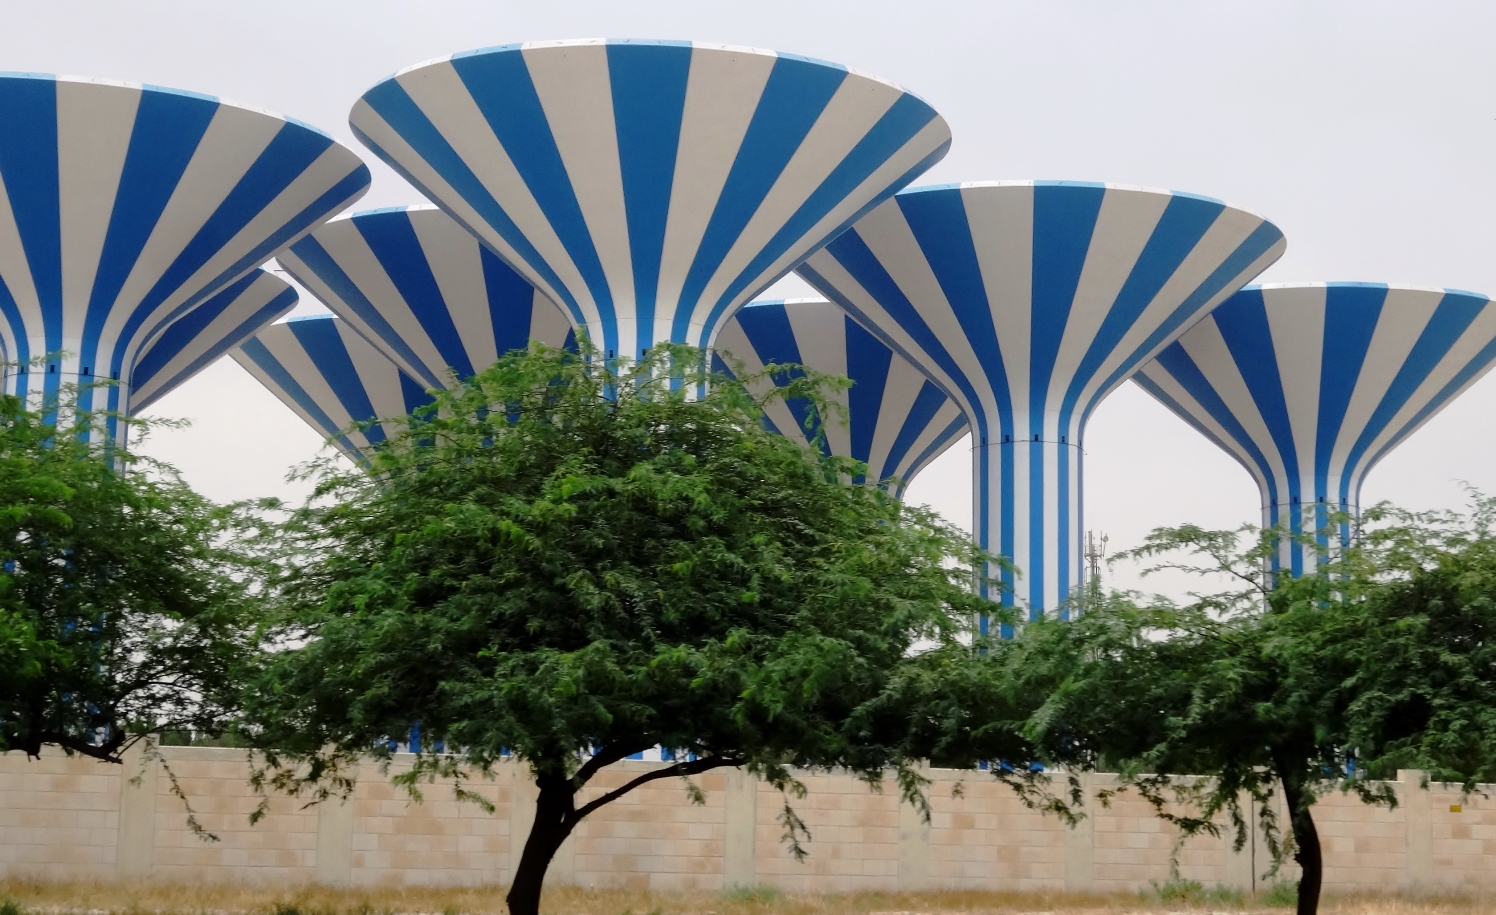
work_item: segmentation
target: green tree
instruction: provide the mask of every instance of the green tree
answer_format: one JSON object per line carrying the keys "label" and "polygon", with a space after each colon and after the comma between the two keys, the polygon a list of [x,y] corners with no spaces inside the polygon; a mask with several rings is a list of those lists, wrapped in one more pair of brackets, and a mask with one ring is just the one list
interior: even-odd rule
{"label": "green tree", "polygon": [[34,758],[47,746],[116,764],[130,745],[172,732],[222,733],[234,711],[232,673],[252,653],[255,563],[241,545],[254,520],[245,506],[218,506],[192,491],[169,465],[117,448],[110,428],[127,428],[137,440],[162,423],[78,410],[78,387],[66,386],[42,411],[13,396],[0,396],[0,751],[21,750]]}
{"label": "green tree", "polygon": [[[787,793],[781,821],[795,850],[804,831],[789,800],[803,789],[789,767],[850,769],[875,785],[891,769],[905,798],[923,805],[918,761],[967,766],[1022,746],[1014,732],[981,725],[968,709],[1001,699],[970,641],[971,623],[982,604],[972,593],[970,540],[925,510],[905,507],[877,488],[849,485],[860,467],[803,450],[764,428],[762,406],[748,391],[758,380],[706,376],[696,350],[659,348],[638,364],[606,369],[596,357],[543,350],[514,353],[437,399],[373,457],[368,474],[321,466],[317,496],[294,517],[283,538],[290,553],[279,589],[283,618],[273,634],[285,647],[252,683],[246,701],[253,742],[264,751],[258,786],[322,799],[350,789],[352,766],[361,756],[388,759],[387,739],[421,729],[414,769],[396,778],[410,788],[440,776],[463,782],[491,770],[507,753],[528,764],[538,789],[536,816],[507,896],[511,913],[535,915],[546,868],[559,845],[585,816],[648,781],[743,766]],[[580,805],[576,795],[605,767],[657,745],[675,749],[678,759]],[[826,380],[780,369],[792,382],[763,396],[805,397],[827,416]]]}
{"label": "green tree", "polygon": [[[1384,780],[1400,767],[1421,767],[1471,788],[1496,774],[1496,543],[1489,531],[1490,503],[1483,503],[1472,524],[1452,516],[1409,515],[1382,508],[1367,514],[1374,527],[1341,556],[1325,556],[1319,575],[1270,577],[1262,571],[1280,536],[1272,531],[1211,532],[1192,527],[1159,530],[1134,556],[1186,555],[1160,567],[1229,577],[1243,586],[1179,605],[1117,593],[1097,601],[1069,625],[1044,622],[1028,626],[1013,644],[998,647],[1013,691],[1048,697],[1026,724],[1026,733],[1051,763],[1074,770],[1114,769],[1184,835],[1218,834],[1223,816],[1241,849],[1249,834],[1239,797],[1253,797],[1275,865],[1291,853],[1303,870],[1297,895],[1300,915],[1317,911],[1324,868],[1312,808],[1317,798],[1332,790],[1353,792],[1367,803],[1395,806],[1396,796]],[[1280,790],[1289,818],[1287,837],[1278,828],[1272,799]]]}

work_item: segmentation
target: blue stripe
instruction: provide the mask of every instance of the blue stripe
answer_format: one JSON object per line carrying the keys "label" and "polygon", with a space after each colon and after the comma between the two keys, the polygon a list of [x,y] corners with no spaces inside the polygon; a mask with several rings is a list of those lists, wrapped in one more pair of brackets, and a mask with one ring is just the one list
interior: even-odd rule
{"label": "blue stripe", "polygon": [[[881,409],[888,392],[888,377],[893,355],[891,350],[849,317],[843,317],[843,331],[848,377],[854,382],[848,393],[848,414],[851,457],[866,464],[871,460]],[[867,480],[864,473],[855,480],[859,485]],[[892,469],[885,465],[882,469],[886,476]]]}
{"label": "blue stripe", "polygon": [[1362,372],[1365,359],[1384,308],[1387,287],[1353,287],[1333,286],[1326,289],[1323,344],[1321,358],[1314,475],[1315,487],[1314,499],[1335,498],[1328,490],[1328,475],[1334,447]]}
{"label": "blue stripe", "polygon": [[536,289],[519,274],[486,248],[479,247],[480,257],[484,278],[490,323],[497,355],[501,357],[515,350],[527,348],[533,336],[533,320],[535,307],[549,307],[549,305],[535,305]]}
{"label": "blue stripe", "polygon": [[[1028,384],[1028,429],[1022,431],[1029,437],[1042,434],[1051,377],[1086,260],[1099,211],[1106,192],[1102,187],[1039,185],[1034,187],[1032,261],[1030,362]],[[978,263],[973,252],[972,267]]]}
{"label": "blue stripe", "polygon": [[192,344],[195,339],[244,292],[264,275],[257,271],[230,285],[207,302],[172,324],[145,349],[136,361],[129,380],[132,388],[145,385],[179,353]]}
{"label": "blue stripe", "polygon": [[[761,363],[803,365],[804,361],[783,301],[758,303],[739,312],[738,321]],[[821,417],[807,398],[785,398],[784,403],[805,433],[807,440],[820,431]],[[797,368],[773,378],[777,386],[783,386],[795,379],[804,378],[804,372]],[[823,440],[821,450],[829,455],[829,444]]]}
{"label": "blue stripe", "polygon": [[[1225,431],[1238,445],[1250,455],[1268,488],[1268,503],[1274,504],[1280,501],[1275,475],[1271,463],[1220,396],[1208,379],[1179,343],[1173,343],[1158,355],[1156,361]],[[1141,374],[1134,377],[1137,382],[1172,409],[1205,436],[1215,442],[1240,462],[1236,452],[1228,447],[1186,410]]]}
{"label": "blue stripe", "polygon": [[[906,484],[918,467],[918,461],[907,471],[901,474],[900,470],[908,453],[948,399],[941,390],[929,381],[924,381],[888,453],[884,467],[885,476],[897,476],[903,478]],[[964,426],[964,419],[959,417],[945,431]],[[935,442],[926,451],[936,448],[943,442],[938,436]]]}
{"label": "blue stripe", "polygon": [[[79,356],[102,371],[116,372],[123,368],[112,359],[107,367],[98,364],[97,342],[122,290],[190,163],[219,106],[213,102],[173,95],[142,92],[88,305],[83,334],[89,351]],[[135,311],[141,316],[151,308],[143,302]],[[131,335],[122,332],[119,341],[128,343]]]}
{"label": "blue stripe", "polygon": [[287,258],[282,265],[297,282],[309,288],[316,288],[312,280],[319,280],[387,345],[394,349],[405,362],[415,369],[427,373],[423,380],[433,387],[442,386],[442,380],[434,377],[415,353],[364,294],[358,285],[344,272],[335,259],[311,234],[291,246],[291,252],[311,270],[314,276],[305,278],[299,275],[292,261]]}
{"label": "blue stripe", "polygon": [[[1384,456],[1401,442],[1431,416],[1442,408],[1468,384],[1476,377],[1484,373],[1496,359],[1496,339],[1481,349],[1475,357],[1420,410],[1393,435],[1389,437],[1385,445],[1372,454],[1364,455],[1365,465],[1360,472],[1360,480]],[[1342,501],[1350,501],[1347,488],[1351,474],[1347,473],[1343,478],[1342,489]],[[1359,504],[1360,494],[1358,485],[1354,501]],[[1489,307],[1489,303],[1485,303],[1483,307]]]}
{"label": "blue stripe", "polygon": [[[15,334],[15,345],[17,350],[15,354],[5,353],[6,360],[15,363],[17,374],[23,376],[27,372],[31,356],[25,324],[21,316],[18,305],[5,281],[0,276],[0,313]],[[25,394],[24,390],[18,386],[17,394]]]}
{"label": "blue stripe", "polygon": [[607,329],[603,348],[612,351],[617,349],[615,307],[599,256],[521,52],[511,51],[451,60],[451,64],[546,217],[591,292]]}
{"label": "blue stripe", "polygon": [[969,431],[969,426],[964,417],[958,416],[941,431],[929,445],[907,464],[907,468],[899,477],[901,482],[895,494],[901,500],[908,483],[919,473],[954,440]]}
{"label": "blue stripe", "polygon": [[433,402],[433,398],[428,390],[406,373],[397,369],[401,388],[402,400],[407,415],[416,410]]}
{"label": "blue stripe", "polygon": [[[222,288],[222,284],[258,267],[276,251],[286,247],[289,240],[308,231],[313,223],[320,221],[346,204],[363,191],[369,185],[369,174],[366,166],[361,165],[341,180],[330,190],[299,212],[260,244],[209,281],[197,284],[197,291],[184,299],[167,314],[159,316],[151,328],[139,336],[143,339],[152,339],[168,326]],[[117,350],[113,364],[119,364],[122,350]]]}
{"label": "blue stripe", "polygon": [[[399,84],[392,79],[376,86],[363,96],[364,101],[459,194],[465,203],[476,211],[486,226],[503,239],[529,268],[562,299],[561,305],[570,313],[573,325],[586,325],[585,316],[573,294],[485,188],[483,184]],[[380,158],[431,200],[441,199],[357,126],[349,125],[355,135]],[[448,213],[481,241],[484,235],[478,227],[469,225],[455,214]]]}
{"label": "blue stripe", "polygon": [[688,44],[670,46],[609,43],[607,51],[616,134],[628,227],[640,348],[652,346],[660,268],[692,53]]}
{"label": "blue stripe", "polygon": [[7,79],[0,83],[0,120],[7,128],[0,131],[0,169],[42,313],[48,356],[62,347],[62,273],[56,90],[56,82],[50,78],[30,79]]}
{"label": "blue stripe", "polygon": [[[1273,337],[1260,290],[1247,290],[1238,294],[1230,310],[1218,309],[1212,316],[1267,428],[1281,455],[1287,474],[1288,498],[1289,504],[1302,503],[1300,475],[1293,471],[1300,466]],[[1265,468],[1271,478],[1270,465]]]}
{"label": "blue stripe", "polygon": [[398,213],[356,218],[352,222],[447,367],[455,370],[460,377],[470,377],[475,371],[450,312],[451,306],[445,301],[408,213]]}
{"label": "blue stripe", "polygon": [[673,324],[673,337],[684,339],[684,330],[706,286],[846,76],[845,70],[781,57],[776,60],[692,262],[679,298]]}
{"label": "blue stripe", "polygon": [[[337,328],[335,319],[328,318],[324,320],[290,322],[286,325],[314,362],[340,403],[355,421],[365,421],[380,418],[368,396],[344,342]],[[384,430],[377,424],[362,430],[372,445],[385,439]]]}

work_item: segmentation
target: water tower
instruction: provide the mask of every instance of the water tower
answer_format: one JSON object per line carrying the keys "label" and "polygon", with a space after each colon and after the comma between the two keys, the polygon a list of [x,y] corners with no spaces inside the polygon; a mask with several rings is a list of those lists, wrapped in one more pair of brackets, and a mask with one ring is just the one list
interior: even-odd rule
{"label": "water tower", "polygon": [[508,351],[525,348],[532,339],[556,347],[575,345],[575,335],[565,313],[442,211],[431,205],[362,212],[321,225],[278,258],[286,271],[426,388],[446,387],[452,377],[465,378],[488,367]]}
{"label": "water tower", "polygon": [[[5,391],[43,397],[70,381],[115,380],[103,402],[82,405],[132,412],[140,407],[136,390],[152,380],[137,376],[140,360],[170,329],[315,225],[363,194],[370,174],[357,156],[319,131],[292,120],[192,93],[110,81],[28,74],[0,75],[0,347],[6,360]],[[198,333],[228,330],[209,321]],[[163,358],[152,378],[162,370],[179,380]]]}
{"label": "water tower", "polygon": [[897,86],[841,66],[774,52],[688,42],[595,40],[529,43],[463,53],[408,68],[367,91],[351,111],[350,123],[358,138],[560,306],[600,351],[632,358],[661,341],[710,347],[725,319],[809,254],[940,159],[950,143],[949,129],[930,106]]}
{"label": "water tower", "polygon": [[[1280,539],[1274,567],[1298,574],[1314,570],[1320,550],[1331,546],[1326,525],[1335,513],[1353,517],[1360,511],[1363,479],[1376,463],[1488,370],[1496,358],[1496,307],[1483,295],[1459,291],[1359,283],[1248,286],[1218,308],[1140,370],[1135,381],[1243,465],[1259,485],[1263,526],[1310,537],[1317,545],[1290,536]],[[1341,539],[1350,535],[1348,520],[1339,532]]]}
{"label": "water tower", "polygon": [[1073,182],[1001,182],[913,189],[897,194],[805,262],[799,273],[928,375],[962,407],[973,430],[974,525],[981,547],[1013,559],[1022,576],[1003,575],[1011,591],[1003,597],[1036,613],[1060,606],[1085,577],[1082,553],[1082,447],[1086,420],[1101,400],[1197,319],[1275,261],[1285,248],[1281,232],[1262,218],[1219,201],[1182,193]]}

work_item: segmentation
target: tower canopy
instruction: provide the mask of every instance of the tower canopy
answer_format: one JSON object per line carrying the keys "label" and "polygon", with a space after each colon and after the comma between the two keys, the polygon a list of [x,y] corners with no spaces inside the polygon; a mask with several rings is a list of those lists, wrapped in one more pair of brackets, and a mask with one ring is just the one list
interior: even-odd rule
{"label": "tower canopy", "polygon": [[887,82],[826,62],[753,49],[683,42],[598,40],[532,43],[467,52],[406,69],[372,88],[355,104],[349,120],[356,136],[561,306],[601,350],[632,358],[660,341],[709,347],[725,318],[872,207],[942,158],[951,140],[946,124],[927,103]]}
{"label": "tower canopy", "polygon": [[[1323,537],[1330,512],[1357,513],[1364,476],[1382,458],[1488,370],[1496,358],[1496,307],[1483,295],[1459,291],[1359,283],[1251,286],[1239,292],[1163,351],[1137,374],[1136,382],[1247,468],[1260,488],[1264,527]],[[1317,549],[1285,536],[1276,557],[1278,567],[1300,574],[1316,567]]]}
{"label": "tower canopy", "polygon": [[[825,374],[848,377],[853,386],[837,396],[845,415],[823,419],[824,452],[867,463],[867,478],[880,482],[892,481],[899,496],[914,476],[969,430],[961,408],[907,360],[897,354],[835,304],[819,299],[751,302],[730,319],[717,339],[716,352],[756,373],[769,364],[799,364]],[[806,424],[812,408],[806,401],[771,401],[767,417],[776,431],[810,446]]]}
{"label": "tower canopy", "polygon": [[143,350],[130,377],[131,409],[140,412],[217,359],[289,313],[300,298],[290,285],[263,269],[257,269],[232,283],[170,325]]}
{"label": "tower canopy", "polygon": [[[128,412],[136,408],[130,387],[137,359],[174,323],[270,258],[277,250],[364,193],[370,174],[356,155],[317,130],[285,118],[187,92],[98,80],[30,74],[0,75],[0,335],[8,362],[5,390],[16,393],[44,393],[71,379],[115,378],[106,406]],[[30,361],[60,352],[68,355],[35,367]]]}
{"label": "tower canopy", "polygon": [[556,348],[575,342],[574,332],[564,313],[445,213],[430,205],[362,212],[321,225],[278,258],[292,276],[426,388],[444,387],[454,375],[462,379],[489,367],[506,352],[526,347],[532,338]]}
{"label": "tower canopy", "polygon": [[430,401],[430,397],[420,385],[350,327],[348,323],[331,315],[315,315],[296,318],[271,326],[232,351],[232,357],[280,399],[284,404],[356,462],[365,464],[368,450],[397,432],[397,427],[387,422],[352,431],[352,424],[373,420],[396,420]]}
{"label": "tower canopy", "polygon": [[1277,228],[1259,217],[1215,200],[1181,193],[1069,182],[1005,182],[913,189],[896,195],[807,261],[799,273],[926,373],[964,409],[974,434],[974,522],[981,547],[1010,557],[1022,572],[1005,599],[1039,610],[1059,606],[1082,579],[1081,446],[1085,422],[1098,402],[1189,325],[1282,255],[1284,240]]}

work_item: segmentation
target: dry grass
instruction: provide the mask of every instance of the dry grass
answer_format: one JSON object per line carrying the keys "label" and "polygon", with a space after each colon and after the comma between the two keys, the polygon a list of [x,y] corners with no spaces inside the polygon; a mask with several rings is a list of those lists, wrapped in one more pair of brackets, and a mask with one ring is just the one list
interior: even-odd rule
{"label": "dry grass", "polygon": [[[857,893],[841,895],[787,895],[768,888],[724,894],[680,893],[562,888],[547,892],[541,908],[545,915],[1011,915],[1062,912],[1066,915],[1227,911],[1233,913],[1286,911],[1263,898],[1231,898],[1217,894],[1201,899],[1160,898],[1157,893],[1107,896],[1070,894],[951,892],[910,894],[890,893]],[[0,905],[9,901],[21,913],[120,913],[124,915],[205,915],[221,913],[252,915],[393,915],[397,913],[441,913],[445,915],[504,915],[503,889],[495,887],[451,888],[398,887],[339,890],[311,886],[283,887],[223,884],[113,883],[55,883],[13,879],[0,881]],[[1496,898],[1381,896],[1327,897],[1321,911],[1343,915],[1496,915]]]}

